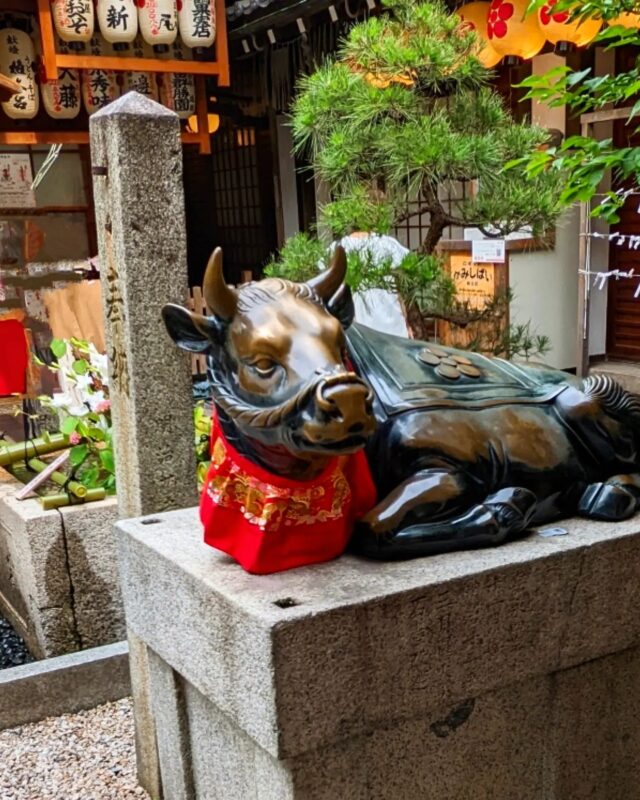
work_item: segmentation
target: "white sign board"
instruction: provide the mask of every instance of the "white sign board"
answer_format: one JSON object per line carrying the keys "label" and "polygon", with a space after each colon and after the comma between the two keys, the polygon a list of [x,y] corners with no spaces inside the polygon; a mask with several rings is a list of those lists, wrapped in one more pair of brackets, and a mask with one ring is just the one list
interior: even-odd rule
{"label": "white sign board", "polygon": [[31,187],[33,179],[30,156],[25,153],[0,153],[0,208],[32,208],[36,207],[35,195]]}
{"label": "white sign board", "polygon": [[501,263],[505,263],[505,239],[482,239],[482,240],[472,240],[472,263],[487,263],[492,264]]}

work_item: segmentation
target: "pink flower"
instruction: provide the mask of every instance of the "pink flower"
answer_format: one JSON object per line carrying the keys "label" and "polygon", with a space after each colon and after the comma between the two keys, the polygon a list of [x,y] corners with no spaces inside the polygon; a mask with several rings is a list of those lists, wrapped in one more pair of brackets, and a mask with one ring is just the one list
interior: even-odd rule
{"label": "pink flower", "polygon": [[70,443],[74,445],[75,445],[79,444],[82,440],[81,436],[76,432],[75,431],[70,434],[69,439]]}
{"label": "pink flower", "polygon": [[106,399],[98,403],[95,407],[95,413],[104,413],[110,410],[110,399]]}

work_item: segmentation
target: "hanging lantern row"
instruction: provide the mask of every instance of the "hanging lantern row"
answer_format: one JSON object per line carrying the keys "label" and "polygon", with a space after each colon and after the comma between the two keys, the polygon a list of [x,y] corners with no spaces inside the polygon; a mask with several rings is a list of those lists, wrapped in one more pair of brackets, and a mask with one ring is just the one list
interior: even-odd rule
{"label": "hanging lantern row", "polygon": [[[77,70],[73,69],[59,69],[57,80],[45,81],[43,71],[37,69],[40,53],[27,33],[14,28],[0,29],[0,73],[10,76],[22,90],[1,104],[3,111],[12,119],[33,119],[39,112],[40,96],[47,115],[54,119],[73,119],[78,116],[82,104],[89,116],[114,100],[123,92],[134,90],[170,108],[183,120],[195,115],[196,105],[195,80],[192,74],[173,73],[123,72],[121,88],[117,71],[100,69]],[[92,55],[112,55],[111,44],[94,35],[88,41]],[[180,43],[176,40],[172,46],[174,59],[185,60],[185,54]],[[145,44],[138,36],[133,43],[135,51],[144,54]],[[65,52],[65,43],[59,43],[59,52]]]}
{"label": "hanging lantern row", "polygon": [[214,0],[97,0],[94,14],[94,0],[52,0],[52,13],[55,29],[60,38],[75,50],[83,50],[93,37],[97,27],[105,40],[112,45],[116,51],[125,50],[134,42],[139,31],[145,42],[153,47],[156,53],[167,52],[179,34],[184,44],[198,52],[210,47],[214,44],[216,33],[216,21]]}
{"label": "hanging lantern row", "polygon": [[[558,0],[549,0],[534,14],[526,14],[530,0],[493,0],[489,2],[472,2],[464,5],[455,12],[463,19],[462,30],[474,30],[478,36],[478,58],[484,66],[490,68],[496,65],[504,58],[515,61],[530,59],[541,51],[547,41],[553,43],[558,54],[565,54],[572,46],[583,47],[594,39],[602,27],[602,20],[596,19],[574,20],[568,11],[555,11]],[[640,26],[640,15],[626,12],[608,23],[631,28]]]}

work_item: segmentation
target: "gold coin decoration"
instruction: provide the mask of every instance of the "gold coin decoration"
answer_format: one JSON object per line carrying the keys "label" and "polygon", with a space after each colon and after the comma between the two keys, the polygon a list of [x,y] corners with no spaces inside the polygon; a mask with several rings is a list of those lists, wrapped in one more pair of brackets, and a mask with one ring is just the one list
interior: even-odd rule
{"label": "gold coin decoration", "polygon": [[456,354],[457,355],[452,355],[450,356],[456,363],[471,366],[472,362],[467,358]]}
{"label": "gold coin decoration", "polygon": [[475,379],[481,377],[482,371],[467,357],[456,354],[451,354],[441,348],[430,345],[419,352],[417,358],[424,363],[435,368],[435,371],[439,376],[448,380],[457,380],[463,376]]}
{"label": "gold coin decoration", "polygon": [[418,358],[423,362],[429,365],[434,366],[439,365],[441,360],[440,357],[425,349],[419,353]]}
{"label": "gold coin decoration", "polygon": [[453,380],[456,380],[460,378],[460,373],[458,369],[449,365],[441,364],[435,368],[435,372],[442,377]]}

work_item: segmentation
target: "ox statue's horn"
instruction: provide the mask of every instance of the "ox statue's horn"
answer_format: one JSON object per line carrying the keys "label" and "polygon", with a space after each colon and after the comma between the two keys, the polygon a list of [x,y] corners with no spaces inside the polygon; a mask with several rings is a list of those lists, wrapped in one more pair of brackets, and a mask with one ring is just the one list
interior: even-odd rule
{"label": "ox statue's horn", "polygon": [[209,258],[203,282],[203,296],[210,312],[223,320],[230,320],[235,314],[237,303],[237,298],[235,290],[226,284],[223,273],[222,258],[222,250],[218,246]]}
{"label": "ox statue's horn", "polygon": [[346,275],[347,265],[346,254],[344,248],[338,244],[335,249],[331,264],[329,268],[317,276],[307,281],[307,283],[319,296],[324,301],[330,300],[343,283]]}

